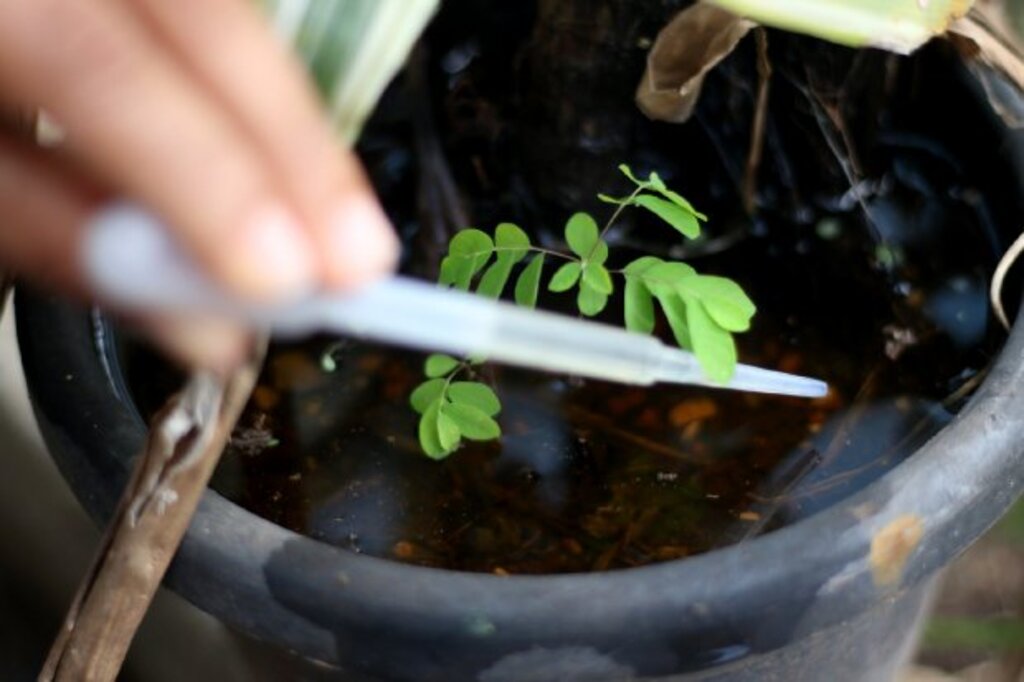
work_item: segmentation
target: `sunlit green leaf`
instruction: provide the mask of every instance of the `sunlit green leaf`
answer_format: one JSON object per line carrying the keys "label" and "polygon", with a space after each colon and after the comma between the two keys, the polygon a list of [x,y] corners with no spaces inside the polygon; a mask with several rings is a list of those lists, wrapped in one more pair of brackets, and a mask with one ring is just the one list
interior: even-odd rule
{"label": "sunlit green leaf", "polygon": [[453,255],[464,256],[474,256],[486,253],[489,254],[493,251],[494,245],[492,239],[484,232],[480,230],[471,228],[461,230],[452,238],[449,248],[449,253]]}
{"label": "sunlit green leaf", "polygon": [[483,383],[466,381],[452,383],[449,388],[448,397],[453,404],[466,404],[477,408],[488,416],[495,416],[501,411],[501,404],[497,396],[490,387]]}
{"label": "sunlit green leaf", "polygon": [[694,239],[700,235],[700,224],[693,213],[667,200],[651,195],[641,195],[636,198],[636,204],[653,213],[688,238]]}
{"label": "sunlit green leaf", "polygon": [[756,307],[743,290],[736,282],[722,277],[701,275],[683,280],[678,285],[681,294],[698,299],[715,322],[724,329],[734,332],[743,332],[749,330],[751,317],[756,313]]}
{"label": "sunlit green leaf", "polygon": [[483,441],[490,440],[500,437],[501,433],[500,426],[491,417],[472,405],[455,403],[444,406],[443,413],[455,423],[463,436],[471,440]]}
{"label": "sunlit green leaf", "polygon": [[698,219],[702,221],[706,221],[708,216],[696,210],[689,201],[677,193],[667,188],[656,190],[672,203],[678,206]]}
{"label": "sunlit green leaf", "polygon": [[607,269],[602,265],[591,262],[586,265],[582,271],[582,279],[585,285],[603,294],[608,295],[613,294],[614,286],[611,276]]}
{"label": "sunlit green leaf", "polygon": [[638,277],[643,275],[654,266],[664,263],[662,259],[652,256],[643,256],[633,261],[624,268],[624,272],[627,277]]}
{"label": "sunlit green leaf", "polygon": [[456,449],[461,439],[462,434],[457,423],[447,412],[450,406],[442,404],[437,415],[437,428],[439,439],[439,443],[443,449],[450,452]]}
{"label": "sunlit green leaf", "polygon": [[618,168],[627,178],[638,186],[647,184],[637,178],[630,167],[626,164],[623,163],[618,166]]}
{"label": "sunlit green leaf", "polygon": [[683,349],[689,350],[693,349],[687,318],[686,303],[673,291],[667,291],[657,297],[678,346]]}
{"label": "sunlit green leaf", "polygon": [[518,305],[530,308],[535,308],[537,300],[539,285],[542,273],[544,254],[541,253],[535,256],[521,273],[518,278],[515,288],[515,300]]}
{"label": "sunlit green leaf", "polygon": [[420,414],[425,413],[429,406],[438,399],[440,398],[446,384],[446,380],[442,378],[433,378],[419,385],[410,396],[410,403],[415,411]]}
{"label": "sunlit green leaf", "polygon": [[649,175],[648,185],[654,190],[660,192],[667,191],[667,187],[657,172],[652,171]]}
{"label": "sunlit green leaf", "polygon": [[655,325],[653,298],[649,290],[639,277],[627,277],[624,292],[624,318],[626,328],[631,331],[648,334],[653,332]]}
{"label": "sunlit green leaf", "polygon": [[450,243],[448,256],[442,263],[442,282],[449,282],[459,289],[467,291],[474,275],[482,269],[490,259],[493,253],[494,246],[490,237],[484,232],[474,229],[466,229],[457,233]]}
{"label": "sunlit green leaf", "polygon": [[573,215],[566,224],[565,237],[570,248],[574,253],[582,258],[588,258],[599,240],[599,230],[596,222],[593,217],[586,213],[580,212]]}
{"label": "sunlit green leaf", "polygon": [[514,261],[510,258],[500,257],[486,269],[477,288],[477,293],[485,297],[495,299],[500,297],[510,277]]}
{"label": "sunlit green leaf", "polygon": [[441,354],[432,354],[426,360],[424,366],[424,373],[431,378],[441,377],[447,374],[453,370],[459,365],[459,361],[452,357]]}
{"label": "sunlit green leaf", "polygon": [[660,262],[646,267],[640,275],[650,291],[657,297],[675,292],[680,281],[687,278],[696,276],[696,271],[685,263],[677,262]]}
{"label": "sunlit green leaf", "polygon": [[730,379],[735,369],[737,358],[737,351],[732,335],[717,324],[698,301],[689,299],[686,302],[687,321],[694,353],[708,378],[715,382],[724,383]]}
{"label": "sunlit green leaf", "polygon": [[502,223],[497,226],[495,233],[495,245],[499,250],[498,259],[509,258],[513,264],[521,261],[526,255],[531,244],[529,237],[522,229],[511,223]]}
{"label": "sunlit green leaf", "polygon": [[582,283],[577,298],[577,303],[579,311],[585,316],[592,317],[600,313],[606,307],[609,296],[606,294],[593,288],[585,283]]}
{"label": "sunlit green leaf", "polygon": [[575,262],[571,262],[563,265],[556,271],[548,285],[550,291],[558,293],[567,291],[573,287],[580,278],[582,271],[581,263]]}
{"label": "sunlit green leaf", "polygon": [[451,256],[445,256],[441,261],[439,277],[439,283],[443,285],[454,285],[458,278],[458,259]]}

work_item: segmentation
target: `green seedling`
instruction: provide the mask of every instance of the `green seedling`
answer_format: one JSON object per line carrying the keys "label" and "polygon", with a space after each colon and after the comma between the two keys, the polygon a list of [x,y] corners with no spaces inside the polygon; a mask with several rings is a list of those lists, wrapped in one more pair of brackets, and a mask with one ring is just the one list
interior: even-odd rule
{"label": "green seedling", "polygon": [[[605,237],[625,209],[635,207],[649,212],[690,240],[699,237],[706,217],[652,172],[645,181],[638,178],[626,164],[619,167],[635,188],[621,199],[601,194],[598,199],[617,207],[602,229],[590,214],[579,212],[568,219],[563,233],[568,251],[557,251],[535,246],[522,228],[510,223],[499,224],[492,234],[476,229],[461,230],[452,239],[440,269],[439,284],[497,299],[503,295],[517,270],[512,296],[519,306],[535,308],[548,259],[561,262],[547,281],[546,290],[556,294],[575,294],[578,312],[592,318],[604,312],[616,288],[616,278],[623,280],[623,320],[627,330],[650,335],[656,328],[656,309],[660,309],[679,347],[693,352],[707,376],[718,383],[727,382],[735,370],[737,355],[733,334],[747,331],[756,308],[738,283],[723,277],[703,275],[687,264],[644,255],[618,270],[608,267],[610,250]],[[409,401],[420,417],[418,433],[421,446],[428,456],[441,460],[457,450],[463,439],[485,441],[499,438],[502,432],[496,418],[501,410],[501,402],[491,387],[477,379],[482,358],[459,359],[443,355],[430,355],[423,366],[426,380],[413,391]]]}

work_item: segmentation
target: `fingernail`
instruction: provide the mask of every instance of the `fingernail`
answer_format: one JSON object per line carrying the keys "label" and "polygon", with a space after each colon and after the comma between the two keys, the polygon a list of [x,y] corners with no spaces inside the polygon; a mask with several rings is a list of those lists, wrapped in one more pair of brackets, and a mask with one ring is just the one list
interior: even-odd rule
{"label": "fingernail", "polygon": [[314,287],[317,277],[317,261],[308,233],[288,209],[279,205],[271,204],[256,211],[243,230],[236,260],[243,272],[239,273],[240,283],[250,294],[258,297],[285,298],[306,293]]}
{"label": "fingernail", "polygon": [[367,282],[392,272],[397,265],[400,248],[399,242],[389,221],[377,203],[368,197],[346,200],[335,211],[328,236],[329,260],[331,267],[330,277],[334,283],[344,286],[352,286]]}

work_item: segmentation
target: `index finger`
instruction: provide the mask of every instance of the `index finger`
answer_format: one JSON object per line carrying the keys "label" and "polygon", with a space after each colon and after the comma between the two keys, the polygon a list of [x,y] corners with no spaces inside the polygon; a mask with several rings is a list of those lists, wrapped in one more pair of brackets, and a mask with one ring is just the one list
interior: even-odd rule
{"label": "index finger", "polygon": [[249,0],[186,0],[172,3],[165,0],[121,0],[136,7],[157,34],[221,103],[235,116],[270,163],[306,221],[321,252],[328,282],[347,286],[393,267],[397,252],[396,239],[354,154],[338,143],[301,64],[277,37]]}

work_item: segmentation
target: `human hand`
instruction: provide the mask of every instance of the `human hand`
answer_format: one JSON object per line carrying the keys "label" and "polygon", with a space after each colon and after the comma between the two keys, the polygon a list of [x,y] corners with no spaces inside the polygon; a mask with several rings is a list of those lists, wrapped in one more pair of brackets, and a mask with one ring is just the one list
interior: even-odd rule
{"label": "human hand", "polygon": [[[354,155],[339,147],[300,65],[273,35],[249,0],[115,0],[101,3],[72,0],[0,0],[0,100],[6,108],[43,109],[57,121],[66,135],[60,149],[46,150],[0,134],[0,262],[25,276],[67,292],[89,295],[79,261],[81,226],[111,197],[126,197],[145,204],[171,226],[182,245],[211,276],[234,294],[256,300],[284,299],[318,287],[352,287],[386,273],[394,266],[399,246]],[[223,367],[240,357],[243,335],[208,321],[161,318],[142,322],[166,346],[193,363]]]}

